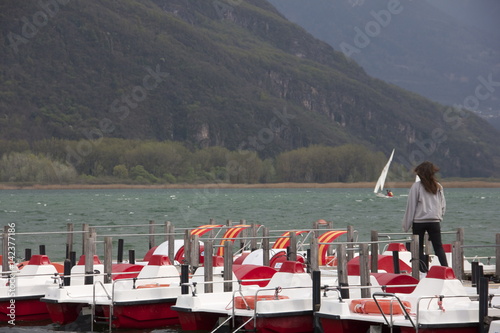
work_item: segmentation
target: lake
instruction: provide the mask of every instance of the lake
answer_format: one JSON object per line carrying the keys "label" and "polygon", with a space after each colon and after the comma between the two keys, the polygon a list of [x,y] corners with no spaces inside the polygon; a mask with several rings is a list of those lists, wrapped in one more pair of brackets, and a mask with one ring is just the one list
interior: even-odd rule
{"label": "lake", "polygon": [[[32,254],[37,254],[40,245],[45,245],[47,255],[55,262],[64,259],[66,236],[60,231],[66,231],[68,223],[73,223],[75,230],[81,230],[83,224],[97,226],[98,240],[105,235],[124,235],[113,237],[114,244],[119,237],[125,239],[125,250],[135,249],[137,258],[142,258],[148,249],[148,223],[152,220],[159,225],[170,220],[177,230],[205,225],[213,218],[219,224],[225,224],[226,220],[239,221],[243,218],[248,223],[264,225],[277,235],[286,230],[311,228],[313,222],[322,219],[334,222],[334,228],[345,228],[350,224],[356,231],[360,241],[369,241],[371,229],[384,233],[401,233],[401,223],[406,205],[408,189],[393,189],[395,198],[377,198],[370,188],[341,188],[296,188],[290,189],[116,189],[96,190],[92,189],[78,190],[0,190],[0,219],[2,226],[9,224],[15,228],[16,255],[21,262],[26,248],[32,249]],[[465,228],[465,245],[477,245],[494,244],[496,233],[500,233],[498,206],[500,202],[500,188],[445,188],[447,211],[442,226],[444,243],[454,241],[456,228]],[[493,256],[496,252],[491,248],[466,248],[465,255]],[[4,327],[0,329],[12,332],[55,330],[53,326],[39,326],[35,328],[20,328]],[[75,249],[81,255],[81,237],[78,233],[75,237]],[[163,236],[156,236],[156,245],[163,241]],[[102,256],[102,244],[98,244],[98,251]],[[164,329],[153,332],[178,332]],[[162,228],[158,225],[156,232],[163,232]]]}

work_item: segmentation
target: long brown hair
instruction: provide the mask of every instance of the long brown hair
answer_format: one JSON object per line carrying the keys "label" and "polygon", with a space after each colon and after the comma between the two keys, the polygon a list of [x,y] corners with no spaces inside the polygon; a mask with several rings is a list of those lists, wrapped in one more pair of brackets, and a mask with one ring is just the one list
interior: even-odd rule
{"label": "long brown hair", "polygon": [[440,170],[440,169],[432,163],[428,161],[425,161],[418,165],[415,169],[416,174],[418,175],[426,191],[435,194],[437,193],[439,186],[436,178],[434,174]]}

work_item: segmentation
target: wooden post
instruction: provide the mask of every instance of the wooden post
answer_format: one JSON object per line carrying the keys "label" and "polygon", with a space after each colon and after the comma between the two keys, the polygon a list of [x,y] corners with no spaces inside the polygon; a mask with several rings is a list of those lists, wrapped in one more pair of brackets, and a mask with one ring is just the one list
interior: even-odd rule
{"label": "wooden post", "polygon": [[[337,247],[337,259],[338,263],[337,266],[338,282],[340,287],[345,287],[349,285],[348,282],[347,261],[346,252],[346,244],[338,244]],[[344,300],[349,298],[349,289],[340,289],[341,296]]]}
{"label": "wooden post", "polygon": [[111,277],[112,269],[112,237],[108,236],[104,237],[104,275],[105,273],[104,279],[104,283],[111,283],[112,281],[112,275]]}
{"label": "wooden post", "polygon": [[[359,249],[360,280],[361,286],[370,286],[370,274],[369,263],[368,256],[369,258],[368,244],[359,244],[360,251]],[[370,288],[361,288],[361,298],[367,298],[371,297],[371,293]]]}
{"label": "wooden post", "polygon": [[310,266],[311,264],[310,270],[313,271],[317,271],[319,270],[319,266],[318,243],[318,238],[314,236],[311,240],[310,251]]}
{"label": "wooden post", "polygon": [[371,241],[373,242],[371,245],[371,272],[376,273],[378,272],[378,262],[379,246],[378,242],[379,240],[379,236],[378,231],[372,229],[371,234]]}
{"label": "wooden post", "polygon": [[184,263],[190,264],[191,254],[191,231],[189,230],[185,230],[184,239],[184,255],[185,261]]}
{"label": "wooden post", "polygon": [[293,231],[289,233],[290,241],[290,251],[289,260],[292,261],[296,261],[297,259],[297,237],[296,232]]}
{"label": "wooden post", "polygon": [[[329,256],[333,255],[334,251],[334,246],[330,245],[327,248],[327,256]],[[329,230],[333,230],[333,221],[327,221],[327,229]]]}
{"label": "wooden post", "polygon": [[39,245],[39,254],[42,255],[46,255],[46,249],[45,245],[41,244],[43,245]]}
{"label": "wooden post", "polygon": [[86,275],[89,274],[93,274],[94,272],[93,266],[94,258],[94,239],[91,237],[86,236],[86,243],[85,241],[86,247],[84,254],[85,252],[85,273],[84,284],[93,284],[94,280],[94,279],[93,275]]}
{"label": "wooden post", "polygon": [[168,233],[167,238],[168,236],[168,256],[172,264],[174,264],[175,254],[175,229],[174,225],[170,224],[170,222],[169,221],[169,226]]}
{"label": "wooden post", "polygon": [[68,223],[67,226],[67,232],[66,253],[66,258],[69,259],[70,253],[71,252],[73,251],[74,231],[74,227],[72,223]]}
{"label": "wooden post", "polygon": [[155,235],[154,237],[155,229],[155,222],[154,220],[150,220],[149,223],[149,249],[153,248],[155,245]]}
{"label": "wooden post", "polygon": [[454,272],[457,279],[461,281],[463,280],[463,267],[464,259],[462,255],[463,252],[461,247],[461,243],[459,241],[455,241],[451,244],[453,245],[452,250],[452,268]]}
{"label": "wooden post", "polygon": [[314,221],[313,224],[313,231],[312,238],[318,238],[319,236],[319,223],[318,221]]}
{"label": "wooden post", "polygon": [[232,220],[228,220],[230,219],[226,220],[226,225],[227,227],[231,227],[232,225]]}
{"label": "wooden post", "polygon": [[420,273],[419,275],[420,269],[419,246],[419,240],[418,235],[412,235],[411,238],[411,243],[410,247],[411,255],[412,273],[411,275],[415,278],[419,280],[420,278]]}
{"label": "wooden post", "polygon": [[190,258],[191,272],[194,273],[194,272],[199,266],[200,246],[199,239],[199,235],[191,235],[191,249],[190,253],[191,257]]}
{"label": "wooden post", "polygon": [[497,233],[496,236],[496,252],[495,250],[496,258],[495,275],[498,279],[500,276],[500,233]]}
{"label": "wooden post", "polygon": [[265,227],[262,230],[263,238],[262,242],[263,256],[263,265],[265,266],[269,266],[270,264],[270,245],[269,232],[269,228]]}
{"label": "wooden post", "polygon": [[97,254],[97,235],[95,227],[90,227],[89,230],[89,237],[92,237],[93,239],[93,251],[94,255]]}
{"label": "wooden post", "polygon": [[[353,248],[354,238],[354,230],[353,226],[348,226],[347,229],[347,241],[353,243],[348,247]],[[347,252],[347,256],[349,262],[354,256],[354,251],[352,250],[348,251]]]}
{"label": "wooden post", "polygon": [[[464,248],[463,248],[465,236],[464,238],[464,228],[457,228],[457,242],[459,242],[460,246],[458,246],[457,250],[459,251],[458,254],[461,259],[461,261],[457,272],[455,272],[455,276],[461,281],[463,279],[464,275]],[[460,277],[459,279],[458,277],[459,275]]]}
{"label": "wooden post", "polygon": [[210,239],[204,242],[204,281],[207,282],[204,286],[204,289],[205,293],[212,293],[213,291],[213,277],[213,241],[214,240]]}
{"label": "wooden post", "polygon": [[170,231],[171,226],[171,222],[169,221],[165,221],[164,224],[164,234],[165,232],[164,240],[167,241],[168,241],[168,235]]}
{"label": "wooden post", "polygon": [[85,223],[83,224],[82,225],[82,253],[85,254],[86,248],[86,244],[88,237],[89,225]]}
{"label": "wooden post", "polygon": [[4,226],[4,228],[2,236],[2,271],[5,272],[10,271],[9,260],[9,250],[8,252],[9,246],[9,234],[8,229],[9,231],[9,226]]}
{"label": "wooden post", "polygon": [[[209,233],[208,237],[211,239],[213,239],[215,236],[215,230],[213,229],[209,231]],[[211,218],[209,221],[210,226],[211,225],[215,225],[216,223],[215,219]]]}
{"label": "wooden post", "polygon": [[250,250],[253,251],[257,249],[257,232],[258,228],[257,224],[253,223],[251,225],[251,233]]}
{"label": "wooden post", "polygon": [[[245,248],[245,244],[247,240],[248,234],[248,229],[244,229],[240,232],[239,237],[239,249],[241,249],[241,253],[243,252]],[[244,224],[245,222],[245,220],[240,220],[240,224]]]}
{"label": "wooden post", "polygon": [[224,281],[230,281],[228,282],[224,282],[224,292],[228,292],[232,291],[232,274],[233,252],[233,242],[228,241],[224,243],[224,270],[223,277]]}

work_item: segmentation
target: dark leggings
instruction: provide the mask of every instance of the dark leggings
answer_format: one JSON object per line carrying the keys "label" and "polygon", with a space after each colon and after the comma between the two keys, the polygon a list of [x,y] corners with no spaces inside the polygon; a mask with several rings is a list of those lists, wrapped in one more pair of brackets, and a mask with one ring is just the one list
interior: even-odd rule
{"label": "dark leggings", "polygon": [[420,267],[420,271],[426,273],[428,270],[428,263],[424,254],[424,237],[426,231],[429,236],[429,240],[431,241],[435,254],[438,258],[441,266],[448,266],[445,252],[443,248],[441,237],[440,222],[424,222],[422,223],[413,223],[413,234],[419,236],[419,249]]}

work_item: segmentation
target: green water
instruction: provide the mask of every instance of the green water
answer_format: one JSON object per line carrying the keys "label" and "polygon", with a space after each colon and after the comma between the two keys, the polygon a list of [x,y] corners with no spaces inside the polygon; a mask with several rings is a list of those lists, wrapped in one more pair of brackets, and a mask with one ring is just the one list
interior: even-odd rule
{"label": "green water", "polygon": [[[0,190],[0,225],[13,224],[16,232],[15,241],[17,257],[21,260],[27,247],[34,254],[38,253],[39,245],[45,245],[47,255],[54,261],[64,259],[66,235],[58,232],[66,230],[68,223],[73,223],[75,230],[81,230],[83,223],[97,227],[98,241],[105,235],[113,235],[115,245],[118,238],[125,238],[125,250],[135,249],[137,258],[141,258],[148,249],[148,224],[151,219],[160,224],[169,221],[181,232],[183,228],[190,228],[209,223],[211,218],[224,225],[228,219],[234,221],[245,219],[247,223],[254,223],[264,225],[277,235],[286,230],[311,228],[312,222],[321,219],[334,222],[334,228],[344,228],[351,224],[356,231],[360,241],[369,240],[371,229],[384,233],[396,233],[401,231],[401,222],[406,204],[407,189],[394,189],[395,197],[388,199],[375,197],[371,189],[155,189],[122,189],[114,190]],[[447,212],[442,226],[444,243],[454,241],[456,228],[465,228],[465,245],[477,245],[494,244],[496,233],[500,233],[499,213],[500,189],[473,188],[469,189],[445,189]],[[491,248],[466,249],[466,255],[493,256],[495,251]],[[80,235],[75,235],[75,249],[81,255]],[[53,331],[52,327],[25,328],[37,331],[46,330]],[[163,236],[156,236],[156,245],[163,241]],[[102,244],[98,243],[98,251],[102,256]],[[157,330],[153,332],[172,332],[172,330]],[[7,331],[12,328],[2,327],[0,331]],[[142,225],[137,227],[127,227],[127,225]],[[161,232],[160,226],[155,232]]]}
{"label": "green water", "polygon": [[[406,204],[407,189],[396,189],[394,199],[376,198],[370,189],[176,189],[170,190],[126,189],[122,190],[8,190],[0,191],[0,225],[15,223],[16,233],[34,233],[29,235],[16,235],[16,246],[20,255],[24,254],[24,248],[31,248],[35,254],[41,244],[45,245],[47,254],[54,260],[61,260],[65,253],[66,236],[62,234],[38,234],[42,232],[52,232],[65,231],[68,223],[73,223],[75,230],[81,230],[84,223],[94,226],[101,226],[97,230],[98,235],[138,234],[124,237],[127,248],[136,250],[138,258],[148,248],[148,237],[139,235],[149,233],[147,225],[151,219],[160,224],[170,220],[177,229],[190,228],[209,223],[209,219],[215,219],[216,223],[224,224],[228,219],[234,221],[245,219],[247,223],[261,224],[272,230],[308,229],[312,227],[312,222],[321,219],[334,222],[334,228],[344,228],[350,224],[357,230],[360,240],[369,240],[371,229],[384,233],[401,232],[401,222]],[[499,215],[500,189],[475,188],[471,189],[445,189],[447,210],[442,227],[443,231],[454,231],[458,228],[464,228],[466,244],[491,244],[495,242],[495,234],[500,232],[500,219]],[[75,235],[75,248],[79,250],[80,235]],[[445,242],[454,240],[454,235],[444,234]],[[114,227],[118,225],[144,225],[140,227]],[[476,249],[481,254],[492,250]],[[156,243],[164,240],[158,235]],[[163,231],[158,226],[156,232]]]}

